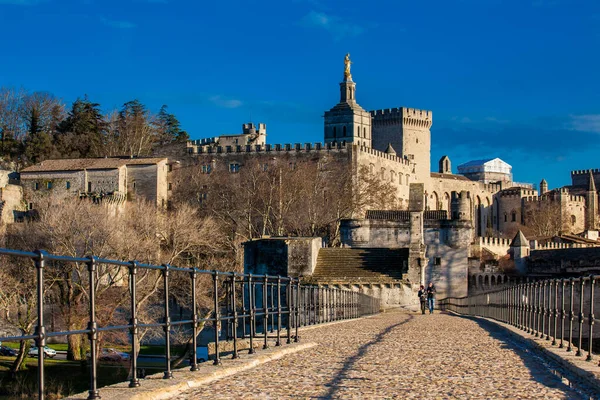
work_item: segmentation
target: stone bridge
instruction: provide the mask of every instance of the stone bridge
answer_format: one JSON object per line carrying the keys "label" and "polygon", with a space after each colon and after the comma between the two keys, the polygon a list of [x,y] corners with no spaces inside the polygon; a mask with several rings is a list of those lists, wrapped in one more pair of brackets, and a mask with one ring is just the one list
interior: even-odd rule
{"label": "stone bridge", "polygon": [[551,358],[552,354],[542,349],[543,343],[531,343],[534,339],[512,327],[481,318],[464,317],[445,312],[428,315],[407,311],[392,311],[365,318],[331,323],[302,329],[300,343],[261,351],[254,355],[243,355],[237,360],[224,360],[222,367],[206,366],[199,372],[175,371],[175,379],[164,381],[161,374],[145,380],[141,388],[129,389],[123,384],[101,389],[103,399],[173,399],[209,398],[220,399],[257,398],[274,399],[297,398],[358,398],[475,399],[509,398],[530,399],[583,399],[600,398],[600,370],[597,359],[592,362]]}

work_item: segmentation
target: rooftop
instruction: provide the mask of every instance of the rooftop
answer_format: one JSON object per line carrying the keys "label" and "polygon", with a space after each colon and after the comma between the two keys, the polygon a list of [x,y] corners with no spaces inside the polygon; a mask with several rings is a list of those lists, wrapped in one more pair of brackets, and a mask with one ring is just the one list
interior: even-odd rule
{"label": "rooftop", "polygon": [[72,171],[87,170],[110,169],[115,169],[127,165],[152,165],[167,160],[167,158],[155,158],[150,157],[146,158],[96,158],[74,159],[64,159],[46,160],[42,162],[26,168],[21,171],[21,173],[43,172],[54,171]]}

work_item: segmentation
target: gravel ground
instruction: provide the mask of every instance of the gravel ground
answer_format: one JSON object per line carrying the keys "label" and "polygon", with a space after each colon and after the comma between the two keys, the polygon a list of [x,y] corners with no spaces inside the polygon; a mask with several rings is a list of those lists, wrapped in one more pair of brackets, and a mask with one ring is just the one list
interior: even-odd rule
{"label": "gravel ground", "polygon": [[345,398],[484,399],[586,399],[565,384],[538,361],[530,357],[500,329],[491,324],[439,313],[432,315],[403,312],[389,312],[370,318],[308,330],[301,333],[301,340],[319,343],[316,347],[264,364],[245,372],[215,382],[200,390],[196,389],[181,394],[174,398],[179,400],[195,398],[228,399]]}

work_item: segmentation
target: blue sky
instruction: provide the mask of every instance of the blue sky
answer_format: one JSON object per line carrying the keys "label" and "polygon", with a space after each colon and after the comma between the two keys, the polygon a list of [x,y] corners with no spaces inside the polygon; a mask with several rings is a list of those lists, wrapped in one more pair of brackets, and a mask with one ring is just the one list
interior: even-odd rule
{"label": "blue sky", "polygon": [[353,63],[352,73],[357,85],[357,100],[366,110],[404,106],[433,110],[432,168],[443,154],[448,154],[454,166],[474,158],[499,157],[513,165],[514,179],[536,183],[546,177],[551,188],[570,183],[570,169],[600,168],[600,15],[600,2],[593,0],[457,0],[401,1],[248,0],[198,1],[162,0],[0,0],[0,85],[52,92],[69,103],[85,94],[109,111],[136,97],[156,112],[165,103],[193,138],[239,132],[244,121],[267,122],[269,143],[322,141],[322,114],[338,102],[338,84],[342,77],[344,53],[351,52]]}

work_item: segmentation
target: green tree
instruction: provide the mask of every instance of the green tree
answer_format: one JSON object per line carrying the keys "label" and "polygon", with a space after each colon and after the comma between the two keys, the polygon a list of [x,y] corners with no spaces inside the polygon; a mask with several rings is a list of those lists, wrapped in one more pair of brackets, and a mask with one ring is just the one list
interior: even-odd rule
{"label": "green tree", "polygon": [[179,121],[174,114],[169,113],[166,105],[163,105],[158,114],[154,123],[157,135],[157,139],[160,145],[171,143],[175,141],[185,141],[189,139],[189,135],[181,129]]}
{"label": "green tree", "polygon": [[62,103],[51,94],[43,92],[36,92],[26,97],[24,104],[23,111],[23,115],[26,127],[25,154],[27,161],[36,163],[46,159],[60,156],[54,144],[56,132],[59,124],[64,117],[64,107]]}
{"label": "green tree", "polygon": [[73,104],[67,116],[58,126],[57,144],[60,149],[63,156],[72,158],[98,157],[103,155],[103,137],[106,128],[106,124],[98,103],[91,102],[86,95],[83,99],[77,99]]}

